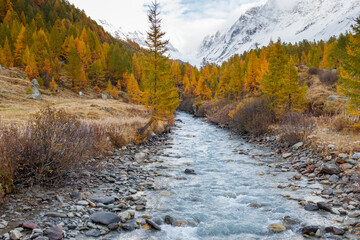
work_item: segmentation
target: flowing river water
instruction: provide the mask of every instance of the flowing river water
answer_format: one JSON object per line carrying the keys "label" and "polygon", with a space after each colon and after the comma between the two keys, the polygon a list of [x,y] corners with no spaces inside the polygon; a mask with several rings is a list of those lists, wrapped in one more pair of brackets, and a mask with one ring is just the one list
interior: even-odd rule
{"label": "flowing river water", "polygon": [[[303,239],[301,233],[301,227],[305,225],[337,225],[332,222],[334,217],[329,213],[309,212],[304,210],[295,199],[311,200],[315,202],[325,200],[312,194],[314,192],[321,192],[322,188],[321,184],[308,184],[306,179],[296,181],[290,180],[294,175],[295,171],[282,172],[282,170],[268,167],[270,163],[279,163],[283,160],[269,149],[258,145],[249,143],[225,129],[221,129],[201,119],[197,119],[185,113],[178,113],[177,118],[177,123],[167,141],[154,157],[158,160],[148,167],[154,169],[163,176],[155,178],[157,190],[150,192],[143,192],[148,199],[147,210],[144,214],[163,219],[167,214],[184,226],[161,225],[162,232],[141,230],[119,235],[116,239],[159,239],[180,240],[204,239],[208,240],[239,239]],[[272,233],[269,229],[269,224],[280,224],[285,216],[298,220],[299,224],[292,225],[291,228],[281,233]],[[187,168],[195,170],[196,175],[186,175],[183,171]],[[287,186],[291,183],[299,189],[295,191],[290,187],[278,188],[279,185]]]}

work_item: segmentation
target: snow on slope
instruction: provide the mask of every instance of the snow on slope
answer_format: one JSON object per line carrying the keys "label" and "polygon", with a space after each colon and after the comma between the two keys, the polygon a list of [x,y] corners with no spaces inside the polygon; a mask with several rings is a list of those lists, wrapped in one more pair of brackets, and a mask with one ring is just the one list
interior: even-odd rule
{"label": "snow on slope", "polygon": [[[103,26],[104,30],[111,34],[114,37],[125,41],[130,40],[137,43],[138,44],[143,48],[147,48],[146,42],[145,41],[147,36],[143,33],[140,31],[126,32],[120,27],[115,27],[110,23],[109,23],[105,20],[100,20],[100,19],[96,21],[102,26]],[[181,57],[181,55],[179,51],[170,43],[168,45],[168,54],[170,54],[173,59],[176,59]]]}
{"label": "snow on slope", "polygon": [[213,36],[207,36],[203,41],[198,51],[197,56],[199,60],[204,58],[210,62],[220,63],[227,60],[236,53],[240,54],[246,51],[254,48],[268,45],[271,39],[275,41],[280,37],[283,42],[292,42],[292,43],[306,39],[310,41],[317,40],[328,40],[331,36],[338,35],[350,29],[355,19],[360,16],[360,0],[268,0],[263,5],[252,8],[248,10],[232,25],[230,29],[219,31]]}

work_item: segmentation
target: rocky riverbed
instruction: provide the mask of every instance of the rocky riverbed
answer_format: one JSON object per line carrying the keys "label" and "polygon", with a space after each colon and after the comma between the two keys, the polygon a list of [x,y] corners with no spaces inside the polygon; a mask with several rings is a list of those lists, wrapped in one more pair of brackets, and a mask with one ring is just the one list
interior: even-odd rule
{"label": "rocky riverbed", "polygon": [[157,137],[140,146],[131,145],[115,151],[113,155],[100,170],[87,172],[70,186],[50,190],[37,187],[8,197],[7,202],[0,210],[0,233],[3,239],[183,239],[299,239],[308,238],[339,239],[360,239],[360,206],[358,168],[359,153],[346,154],[333,151],[331,145],[327,154],[321,157],[317,149],[312,149],[302,143],[289,147],[283,147],[272,137],[241,139],[226,130],[217,128],[208,123],[185,114],[179,114],[173,133]]}

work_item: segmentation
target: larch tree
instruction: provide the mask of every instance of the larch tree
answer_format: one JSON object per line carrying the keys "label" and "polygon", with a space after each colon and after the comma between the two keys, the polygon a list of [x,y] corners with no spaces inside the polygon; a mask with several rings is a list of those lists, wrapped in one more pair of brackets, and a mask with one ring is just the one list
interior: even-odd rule
{"label": "larch tree", "polygon": [[23,65],[22,60],[22,56],[26,46],[25,45],[25,28],[26,27],[22,26],[21,30],[18,36],[14,45],[15,49],[14,52],[14,56],[15,64],[19,66],[21,66]]}
{"label": "larch tree", "polygon": [[356,19],[356,25],[353,25],[352,27],[354,34],[350,35],[349,43],[347,49],[347,53],[342,62],[340,69],[340,80],[339,91],[351,99],[348,103],[348,111],[350,114],[360,116],[360,17]]}
{"label": "larch tree", "polygon": [[257,56],[256,55],[255,51],[251,51],[248,61],[247,70],[245,76],[245,88],[248,92],[249,94],[253,95],[257,95],[259,91],[259,85],[261,73],[260,62]]}
{"label": "larch tree", "polygon": [[265,96],[269,98],[271,102],[273,109],[276,112],[278,116],[287,111],[301,110],[305,102],[304,98],[306,90],[305,86],[299,86],[299,77],[293,61],[288,59],[279,40],[279,41],[272,46],[269,62],[268,70],[264,76],[264,78],[261,82],[261,89]]}
{"label": "larch tree", "polygon": [[163,55],[166,53],[167,49],[168,40],[163,40],[165,33],[161,29],[160,8],[159,3],[155,0],[149,8],[148,15],[148,20],[150,24],[150,29],[147,33],[147,38],[146,43],[149,49],[149,70],[147,78],[146,90],[148,97],[148,101],[152,111],[152,121],[163,117],[168,118],[172,116],[179,103],[179,97],[173,80],[171,74],[171,68],[167,58]]}
{"label": "larch tree", "polygon": [[3,62],[6,67],[13,67],[14,63],[14,61],[11,49],[9,44],[8,37],[7,39],[6,37],[5,42],[3,50]]}

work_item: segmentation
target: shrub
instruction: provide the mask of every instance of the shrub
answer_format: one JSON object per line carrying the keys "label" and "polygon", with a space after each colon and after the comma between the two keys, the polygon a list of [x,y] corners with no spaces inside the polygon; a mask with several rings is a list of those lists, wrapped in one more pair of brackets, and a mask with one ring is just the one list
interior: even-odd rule
{"label": "shrub", "polygon": [[31,87],[30,87],[26,90],[26,94],[29,95],[33,94],[33,91]]}
{"label": "shrub", "polygon": [[249,133],[257,136],[263,134],[267,132],[270,125],[274,122],[275,118],[275,114],[271,108],[269,100],[264,98],[252,98],[242,101],[237,107],[234,111],[230,114],[233,120],[232,125],[238,132],[243,133]]}
{"label": "shrub", "polygon": [[315,125],[315,121],[310,117],[304,114],[292,112],[293,113],[288,113],[282,116],[280,120],[281,139],[282,141],[290,146],[295,144],[299,142],[304,142],[306,141],[308,136],[313,132]]}
{"label": "shrub", "polygon": [[29,186],[34,184],[49,185],[62,183],[70,173],[77,173],[85,167],[89,158],[102,153],[108,148],[108,144],[105,138],[97,133],[87,125],[81,123],[76,116],[67,113],[63,110],[56,110],[48,107],[42,110],[38,113],[24,126],[18,126],[12,125],[8,126],[2,125],[1,130],[0,141],[1,183],[6,186],[13,184],[20,183]]}
{"label": "shrub", "polygon": [[193,98],[184,98],[180,103],[178,109],[178,110],[186,112],[192,114],[194,114],[194,102],[195,102]]}
{"label": "shrub", "polygon": [[346,116],[337,116],[333,122],[332,125],[333,130],[335,130],[337,132],[343,131],[344,129],[349,127],[349,124],[345,117]]}
{"label": "shrub", "polygon": [[325,84],[331,86],[329,85],[334,85],[338,80],[338,73],[334,72],[325,71],[327,72],[323,72],[319,73],[319,78],[321,82]]}
{"label": "shrub", "polygon": [[322,72],[322,70],[314,67],[310,67],[312,68],[309,68],[308,73],[312,75],[317,75]]}

